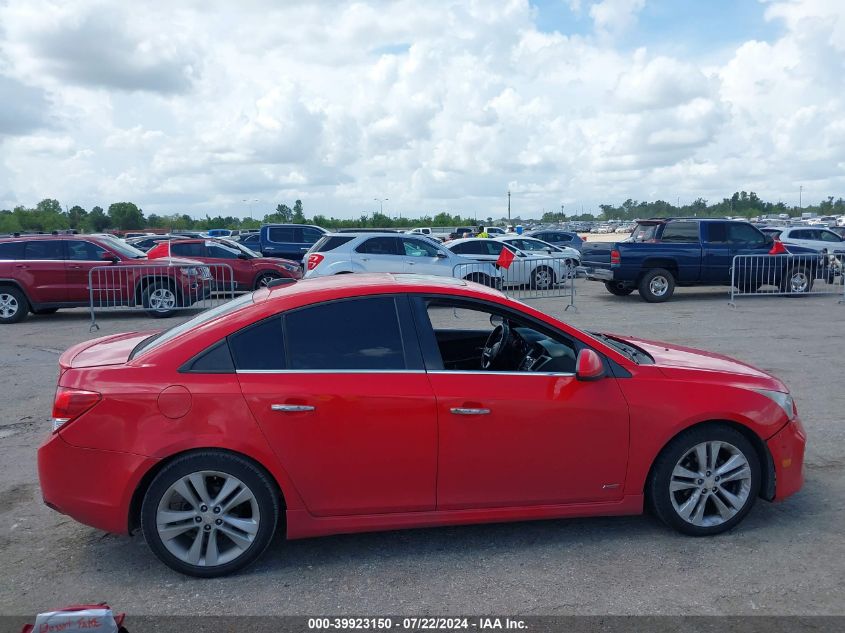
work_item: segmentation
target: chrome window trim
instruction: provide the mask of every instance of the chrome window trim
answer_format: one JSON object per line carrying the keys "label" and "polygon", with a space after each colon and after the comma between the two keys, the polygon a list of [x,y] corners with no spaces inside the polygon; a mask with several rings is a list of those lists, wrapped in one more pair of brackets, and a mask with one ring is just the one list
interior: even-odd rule
{"label": "chrome window trim", "polygon": [[483,375],[514,376],[541,376],[574,377],[576,373],[558,372],[504,371],[474,370],[434,370],[427,372],[431,374],[450,374],[473,375]]}
{"label": "chrome window trim", "polygon": [[576,373],[558,372],[507,372],[476,370],[434,370],[430,371],[422,370],[390,370],[346,369],[304,369],[300,370],[294,369],[260,370],[239,369],[235,374],[427,374],[443,374],[512,376],[538,376],[575,377]]}

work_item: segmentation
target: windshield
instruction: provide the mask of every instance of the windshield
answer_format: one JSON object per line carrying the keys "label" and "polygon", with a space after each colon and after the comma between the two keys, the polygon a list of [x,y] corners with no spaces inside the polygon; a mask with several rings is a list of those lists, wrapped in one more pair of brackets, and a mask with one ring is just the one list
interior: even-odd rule
{"label": "windshield", "polygon": [[177,337],[218,317],[230,314],[253,302],[253,293],[247,293],[227,302],[203,312],[193,318],[171,328],[146,338],[134,348],[128,360],[130,360],[141,354],[146,353]]}
{"label": "windshield", "polygon": [[132,259],[138,259],[147,258],[146,253],[123,241],[115,237],[108,236],[99,237],[108,248],[118,253],[124,257]]}

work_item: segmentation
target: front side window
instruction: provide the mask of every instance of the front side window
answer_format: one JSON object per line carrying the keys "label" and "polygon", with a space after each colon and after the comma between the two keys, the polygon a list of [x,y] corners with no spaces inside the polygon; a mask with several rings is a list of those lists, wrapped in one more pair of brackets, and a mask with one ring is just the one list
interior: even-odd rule
{"label": "front side window", "polygon": [[304,227],[302,230],[302,241],[305,243],[314,243],[318,241],[324,234],[320,231],[316,229],[308,227]]}
{"label": "front side window", "polygon": [[727,223],[727,234],[728,242],[733,243],[746,244],[761,244],[765,242],[763,235],[756,229],[750,225],[742,223]]}
{"label": "front side window", "polygon": [[240,253],[237,249],[215,244],[207,245],[208,256],[213,258],[230,259],[237,259]]}
{"label": "front side window", "polygon": [[438,249],[432,244],[427,243],[421,240],[413,239],[403,238],[402,243],[404,255],[412,257],[437,257]]}
{"label": "front side window", "polygon": [[63,260],[62,243],[60,240],[33,240],[25,243],[25,259],[30,260]]}
{"label": "front side window", "polygon": [[79,240],[66,240],[68,251],[68,259],[80,261],[101,261],[102,257],[107,251],[90,242]]}
{"label": "front side window", "polygon": [[829,231],[821,231],[820,239],[821,241],[832,242],[838,243],[842,241],[840,237],[834,233]]}
{"label": "front side window", "polygon": [[172,242],[170,246],[170,251],[171,255],[190,258],[193,257],[206,257],[206,250],[204,244],[195,242],[184,243]]}
{"label": "front side window", "polygon": [[292,311],[284,316],[288,366],[290,370],[405,370],[406,365],[403,341],[395,299],[391,297],[372,297],[320,304]]}

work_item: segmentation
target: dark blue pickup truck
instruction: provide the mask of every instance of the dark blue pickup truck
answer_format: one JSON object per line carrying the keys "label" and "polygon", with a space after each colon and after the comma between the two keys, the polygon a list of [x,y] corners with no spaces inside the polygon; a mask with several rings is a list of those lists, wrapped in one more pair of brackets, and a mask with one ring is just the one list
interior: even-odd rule
{"label": "dark blue pickup truck", "polygon": [[[741,284],[744,288],[761,285],[758,278],[732,281],[731,274],[733,259],[735,255],[768,255],[775,242],[748,222],[720,219],[663,218],[640,221],[629,239],[619,242],[585,242],[582,248],[582,263],[588,279],[603,282],[610,293],[622,297],[637,290],[646,302],[662,302],[670,299],[676,286],[696,286]],[[814,249],[788,245],[788,253],[803,256],[795,259],[776,257],[764,260],[766,282],[788,288],[793,292],[808,292],[815,278],[827,274],[827,268],[823,257]]]}

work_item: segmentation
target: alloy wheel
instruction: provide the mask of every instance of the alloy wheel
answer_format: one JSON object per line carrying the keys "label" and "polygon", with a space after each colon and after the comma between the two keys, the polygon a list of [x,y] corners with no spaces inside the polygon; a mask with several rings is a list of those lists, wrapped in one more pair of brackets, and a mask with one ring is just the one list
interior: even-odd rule
{"label": "alloy wheel", "polygon": [[169,552],[185,563],[196,566],[211,567],[225,564],[240,558],[252,545],[258,532],[261,518],[255,493],[239,479],[231,475],[215,471],[200,471],[185,475],[168,488],[158,505],[156,513],[156,529],[162,542]]}
{"label": "alloy wheel", "polygon": [[748,502],[751,489],[752,471],[747,458],[738,448],[729,443],[721,441],[710,441],[697,444],[687,451],[676,464],[672,472],[669,484],[669,494],[674,509],[683,520],[698,527],[718,526],[734,517]]}
{"label": "alloy wheel", "polygon": [[149,307],[154,310],[166,310],[173,309],[176,305],[176,298],[174,293],[170,289],[164,288],[158,288],[149,294]]}
{"label": "alloy wheel", "polygon": [[807,274],[802,271],[796,271],[791,275],[790,282],[790,288],[791,292],[802,293],[807,291],[809,280]]}
{"label": "alloy wheel", "polygon": [[655,276],[649,283],[649,288],[652,294],[659,297],[664,295],[667,291],[669,286],[669,282],[665,277],[661,276]]}
{"label": "alloy wheel", "polygon": [[9,319],[16,315],[20,307],[20,305],[16,297],[7,293],[0,293],[0,318]]}

